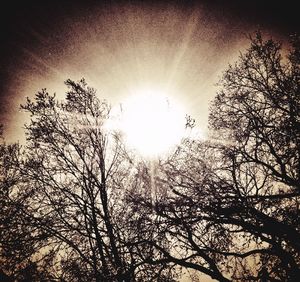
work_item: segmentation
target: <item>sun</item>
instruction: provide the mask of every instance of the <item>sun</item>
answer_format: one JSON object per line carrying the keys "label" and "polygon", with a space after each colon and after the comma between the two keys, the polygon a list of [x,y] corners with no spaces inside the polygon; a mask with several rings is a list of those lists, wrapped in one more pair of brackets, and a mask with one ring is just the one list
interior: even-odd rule
{"label": "sun", "polygon": [[184,134],[185,126],[185,116],[181,106],[173,100],[164,95],[159,91],[149,90],[148,89],[138,91],[127,99],[122,106],[121,130],[123,131],[127,144],[131,147],[135,149],[141,154],[145,156],[157,156],[167,152],[178,143],[179,143]]}

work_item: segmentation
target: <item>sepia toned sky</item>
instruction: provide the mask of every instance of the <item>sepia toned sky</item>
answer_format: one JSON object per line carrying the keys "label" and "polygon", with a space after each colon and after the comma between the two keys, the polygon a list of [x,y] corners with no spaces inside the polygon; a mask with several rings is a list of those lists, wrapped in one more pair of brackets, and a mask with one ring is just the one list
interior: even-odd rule
{"label": "sepia toned sky", "polygon": [[[216,84],[228,64],[236,61],[240,53],[250,44],[246,36],[259,29],[267,37],[273,37],[287,45],[289,35],[299,32],[300,26],[299,10],[295,1],[246,0],[164,1],[23,1],[11,0],[1,6],[0,27],[0,123],[4,124],[5,136],[8,141],[24,141],[23,123],[29,118],[19,110],[19,105],[25,102],[27,96],[31,97],[42,88],[46,88],[51,93],[56,92],[58,97],[63,98],[66,88],[63,82],[67,79],[80,80],[83,76],[89,85],[96,88],[100,98],[106,99],[114,105],[122,102],[137,89],[157,89],[179,102],[188,114],[196,119],[196,123],[204,132],[207,125],[209,103],[217,92]],[[186,281],[190,281],[188,272],[185,276]],[[200,281],[212,281],[208,277]]]}
{"label": "sepia toned sky", "polygon": [[21,1],[10,1],[7,6],[2,3],[0,29],[1,40],[0,53],[0,121],[5,125],[5,135],[8,141],[23,140],[22,126],[27,117],[19,109],[19,105],[24,102],[27,96],[32,97],[39,89],[46,88],[51,93],[55,92],[62,98],[66,88],[63,83],[68,78],[76,80],[84,77],[89,85],[97,88],[99,97],[106,99],[113,104],[121,103],[123,99],[138,88],[161,89],[170,97],[174,96],[183,106],[187,113],[196,119],[197,125],[205,130],[207,120],[209,103],[216,93],[216,83],[228,64],[235,61],[240,53],[249,45],[246,35],[260,29],[266,37],[271,36],[285,43],[290,35],[299,30],[300,20],[295,1],[235,1],[182,1]]}

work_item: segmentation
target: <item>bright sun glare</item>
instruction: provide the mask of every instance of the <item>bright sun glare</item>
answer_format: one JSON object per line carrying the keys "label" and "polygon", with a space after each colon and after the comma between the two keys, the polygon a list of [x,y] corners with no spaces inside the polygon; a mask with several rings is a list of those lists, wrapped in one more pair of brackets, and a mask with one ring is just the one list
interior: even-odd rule
{"label": "bright sun glare", "polygon": [[156,156],[165,153],[180,141],[184,134],[185,126],[185,119],[183,111],[180,106],[158,91],[142,90],[128,98],[122,106],[121,130],[122,130],[125,136],[127,144],[138,151],[141,154],[145,156]]}

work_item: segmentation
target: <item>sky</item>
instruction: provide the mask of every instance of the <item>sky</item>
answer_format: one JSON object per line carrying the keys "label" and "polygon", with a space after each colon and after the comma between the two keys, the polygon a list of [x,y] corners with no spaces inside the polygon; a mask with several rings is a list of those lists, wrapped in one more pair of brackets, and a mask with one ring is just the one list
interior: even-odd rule
{"label": "sky", "polygon": [[11,141],[23,140],[24,136],[22,127],[27,117],[19,109],[19,104],[24,103],[27,96],[32,97],[39,90],[46,88],[51,93],[55,92],[62,98],[66,89],[63,82],[67,79],[80,80],[83,76],[89,85],[96,88],[100,99],[106,99],[113,104],[120,103],[137,88],[159,89],[180,102],[187,113],[196,119],[196,123],[205,130],[210,102],[216,93],[217,89],[216,84],[229,63],[236,61],[240,52],[250,45],[246,35],[260,29],[266,37],[272,37],[284,43],[288,41],[289,35],[299,31],[300,23],[296,1],[182,1],[53,1],[10,1],[1,7],[0,32],[1,37],[0,54],[0,122],[4,124],[6,140]]}
{"label": "sky", "polygon": [[196,119],[196,124],[205,131],[210,103],[217,91],[216,84],[229,63],[235,62],[240,54],[250,44],[246,36],[260,29],[265,37],[272,37],[286,44],[290,35],[300,31],[300,19],[296,1],[242,0],[212,1],[56,1],[16,1],[10,0],[1,6],[0,27],[0,123],[4,124],[5,136],[8,141],[22,141],[24,137],[23,123],[29,118],[19,110],[20,104],[43,88],[47,88],[50,93],[56,92],[58,97],[63,98],[66,88],[63,82],[67,79],[80,80],[83,76],[89,85],[96,88],[100,99],[106,99],[113,104],[121,103],[131,93],[139,88],[158,89],[180,102],[187,113]]}

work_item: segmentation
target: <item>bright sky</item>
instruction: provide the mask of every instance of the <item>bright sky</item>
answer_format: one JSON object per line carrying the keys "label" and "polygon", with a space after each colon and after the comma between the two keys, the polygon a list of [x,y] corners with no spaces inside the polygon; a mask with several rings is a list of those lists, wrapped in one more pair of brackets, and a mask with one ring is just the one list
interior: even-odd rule
{"label": "bright sky", "polygon": [[89,85],[97,89],[100,98],[104,98],[114,105],[121,103],[129,97],[134,89],[164,89],[168,94],[168,98],[175,101],[190,115],[195,118],[199,126],[205,128],[207,121],[209,101],[215,94],[216,89],[214,85],[229,61],[237,57],[239,49],[246,40],[241,38],[242,31],[239,25],[231,26],[222,19],[217,22],[203,10],[190,7],[181,10],[175,6],[157,7],[148,8],[141,5],[125,5],[116,7],[109,7],[105,11],[98,9],[77,15],[67,14],[50,29],[42,20],[38,26],[23,25],[19,32],[27,40],[18,45],[18,56],[12,58],[14,66],[10,79],[6,85],[5,107],[1,113],[2,119],[6,127],[6,136],[8,140],[22,140],[24,136],[22,126],[27,117],[18,110],[20,104],[24,102],[27,96],[33,97],[36,92],[42,88],[46,88],[51,93],[56,92],[58,97],[62,98],[66,90],[63,81],[69,78],[78,80],[84,77]]}
{"label": "bright sky", "polygon": [[19,105],[25,102],[26,96],[33,97],[38,90],[45,88],[51,93],[56,92],[58,98],[63,98],[66,88],[62,81],[70,78],[76,81],[84,77],[89,85],[97,89],[99,98],[107,99],[114,106],[124,102],[135,89],[146,89],[150,91],[163,90],[161,94],[181,107],[189,115],[196,119],[196,125],[205,133],[207,123],[209,103],[215,95],[217,89],[215,85],[228,64],[235,61],[240,53],[248,44],[245,34],[254,31],[256,27],[216,9],[212,10],[202,5],[160,4],[130,4],[129,3],[80,8],[75,5],[65,10],[61,6],[36,10],[41,14],[35,15],[34,10],[22,21],[13,20],[16,40],[9,47],[13,55],[4,67],[8,78],[2,84],[1,104],[6,106],[0,110],[0,117],[5,126],[5,135],[8,141],[24,140],[23,123],[29,118],[19,111]]}

